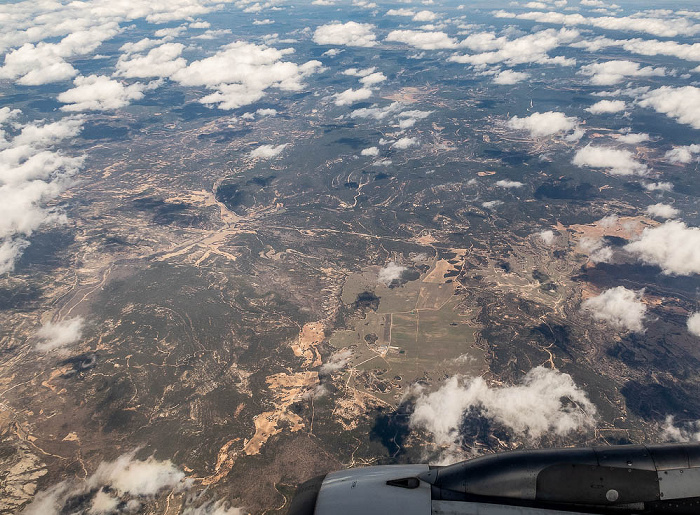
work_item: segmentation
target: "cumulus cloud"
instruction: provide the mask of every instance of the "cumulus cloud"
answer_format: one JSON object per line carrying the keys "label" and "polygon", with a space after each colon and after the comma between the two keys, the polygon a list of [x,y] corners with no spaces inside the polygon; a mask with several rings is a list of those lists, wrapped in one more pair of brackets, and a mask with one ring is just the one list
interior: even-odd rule
{"label": "cumulus cloud", "polygon": [[669,86],[663,86],[655,90],[650,91],[642,95],[638,102],[643,107],[649,107],[676,120],[681,123],[689,125],[696,129],[700,129],[700,88],[692,86],[688,86],[676,88]]}
{"label": "cumulus cloud", "polygon": [[335,100],[334,102],[336,106],[343,106],[352,104],[359,101],[369,99],[372,95],[372,90],[368,88],[362,88],[354,89],[350,88],[340,93],[335,94]]}
{"label": "cumulus cloud", "polygon": [[589,113],[594,114],[603,114],[614,113],[624,111],[626,107],[626,103],[621,100],[601,100],[586,109]]}
{"label": "cumulus cloud", "polygon": [[395,262],[390,262],[378,272],[378,281],[386,286],[390,286],[393,282],[399,280],[404,272],[408,269],[407,268],[396,264]]}
{"label": "cumulus cloud", "polygon": [[517,130],[526,130],[534,137],[541,137],[550,136],[555,134],[568,132],[574,130],[578,125],[578,119],[575,117],[567,117],[564,113],[552,111],[541,113],[534,113],[527,117],[522,118],[515,116],[507,122],[508,127]]}
{"label": "cumulus cloud", "polygon": [[351,118],[370,118],[379,121],[381,121],[390,116],[396,116],[402,108],[402,104],[398,102],[394,102],[384,107],[373,107],[357,109],[350,114]]}
{"label": "cumulus cloud", "polygon": [[600,295],[584,300],[581,305],[583,311],[590,312],[595,319],[604,321],[616,328],[636,332],[644,332],[644,327],[643,323],[646,312],[646,305],[642,302],[643,290],[638,291],[630,290],[621,286],[603,291]]}
{"label": "cumulus cloud", "polygon": [[584,66],[580,69],[580,73],[590,77],[591,84],[598,85],[614,85],[630,77],[664,76],[666,72],[665,68],[661,67],[656,68],[650,67],[640,67],[639,63],[623,60],[614,60],[601,63],[595,63]]}
{"label": "cumulus cloud", "polygon": [[416,12],[413,10],[405,8],[401,8],[397,9],[391,9],[385,13],[388,16],[396,16],[411,17],[415,16]]}
{"label": "cumulus cloud", "polygon": [[236,507],[231,506],[226,500],[219,500],[217,501],[210,501],[197,507],[187,507],[182,511],[182,515],[244,515],[246,512]]}
{"label": "cumulus cloud", "polygon": [[690,334],[700,337],[700,312],[695,312],[690,315],[687,320],[687,328]]}
{"label": "cumulus cloud", "polygon": [[371,147],[369,147],[362,150],[361,153],[362,156],[377,156],[379,153],[379,149],[375,146]]}
{"label": "cumulus cloud", "polygon": [[675,417],[668,414],[662,427],[661,436],[662,440],[669,442],[700,442],[700,421],[690,421],[678,426],[675,425]]}
{"label": "cumulus cloud", "polygon": [[554,242],[555,238],[555,233],[551,230],[543,230],[538,233],[538,236],[545,244],[550,245]]}
{"label": "cumulus cloud", "polygon": [[419,144],[418,139],[413,137],[402,137],[392,144],[392,148],[402,149],[406,149],[412,146],[415,146]]}
{"label": "cumulus cloud", "polygon": [[[225,3],[214,0],[152,0],[146,3],[122,2],[115,2],[107,0],[96,0],[91,2],[16,2],[0,4],[0,49],[3,53],[10,48],[20,48],[27,44],[35,44],[35,47],[41,47],[46,43],[36,43],[46,40],[60,47],[50,51],[63,58],[90,53],[103,42],[111,38],[120,31],[119,24],[143,18],[149,23],[160,23],[193,18],[222,8]],[[44,64],[34,69],[42,73]],[[18,57],[17,62],[25,61]],[[74,74],[65,78],[71,78]]]}
{"label": "cumulus cloud", "polygon": [[449,37],[446,33],[438,31],[402,30],[393,30],[387,36],[385,41],[403,43],[422,50],[432,50],[457,48],[457,41],[453,38]]}
{"label": "cumulus cloud", "polygon": [[610,247],[606,246],[604,239],[588,238],[584,237],[579,242],[579,247],[581,251],[588,255],[589,260],[594,264],[601,263],[607,263],[611,261],[613,256],[613,251]]}
{"label": "cumulus cloud", "polygon": [[304,87],[303,82],[306,77],[319,71],[322,66],[319,61],[312,60],[300,65],[282,60],[284,56],[293,53],[293,49],[280,50],[267,46],[238,41],[224,46],[214,55],[191,63],[175,72],[170,78],[186,86],[203,86],[217,91],[200,99],[203,104],[215,104],[221,109],[234,109],[261,100],[268,88],[275,88],[285,91],[300,91]]}
{"label": "cumulus cloud", "polygon": [[116,67],[116,75],[131,78],[162,77],[169,77],[187,65],[186,60],[180,56],[185,46],[179,43],[166,43],[151,49],[146,55],[134,55],[129,52],[121,56],[118,61]]}
{"label": "cumulus cloud", "polygon": [[506,180],[500,180],[495,183],[495,185],[504,188],[519,188],[524,186],[524,183],[518,181]]}
{"label": "cumulus cloud", "polygon": [[499,200],[494,200],[490,201],[486,201],[482,203],[482,207],[489,209],[491,209],[498,206],[503,204],[503,202]]}
{"label": "cumulus cloud", "polygon": [[376,72],[365,76],[360,79],[360,81],[363,85],[363,86],[367,87],[386,81],[387,77],[383,73],[379,72]]}
{"label": "cumulus cloud", "polygon": [[693,156],[700,153],[700,144],[690,144],[692,145],[676,147],[666,152],[664,157],[670,162],[674,164],[685,164],[689,163],[693,160]]}
{"label": "cumulus cloud", "polygon": [[346,349],[337,352],[332,355],[327,362],[322,365],[319,369],[319,375],[328,375],[341,370],[346,366],[348,362],[352,355],[352,351],[350,349]]}
{"label": "cumulus cloud", "polygon": [[359,23],[352,21],[345,23],[336,22],[320,26],[315,31],[313,37],[313,41],[320,45],[337,45],[361,47],[372,47],[377,44],[375,34],[373,33],[374,25],[365,23]]}
{"label": "cumulus cloud", "polygon": [[421,393],[415,401],[415,409],[410,419],[410,425],[415,428],[422,428],[431,432],[437,444],[452,444],[459,440],[459,428],[465,418],[471,415],[479,415],[506,427],[518,435],[533,440],[550,433],[562,436],[574,431],[591,427],[595,424],[596,409],[585,392],[576,385],[570,375],[539,366],[533,369],[525,375],[520,384],[490,387],[482,377],[470,379],[459,376],[450,377],[437,391],[427,394]]}
{"label": "cumulus cloud", "polygon": [[569,29],[546,29],[535,33],[526,35],[510,40],[504,37],[497,38],[491,33],[471,35],[459,44],[460,47],[466,47],[479,53],[464,55],[454,55],[448,59],[455,62],[480,66],[504,62],[510,65],[529,63],[545,63],[563,65],[574,65],[576,61],[562,56],[550,57],[547,53],[560,46],[568,43],[579,37],[578,31]]}
{"label": "cumulus cloud", "polygon": [[84,319],[81,317],[74,318],[66,319],[56,323],[48,322],[43,325],[35,334],[36,338],[42,340],[35,347],[38,352],[46,352],[78,342],[82,336],[84,325]]}
{"label": "cumulus cloud", "polygon": [[654,39],[644,39],[638,38],[623,40],[615,40],[603,37],[599,37],[589,40],[584,40],[571,44],[574,46],[588,49],[590,51],[597,51],[604,48],[613,47],[620,47],[628,52],[641,55],[650,56],[662,55],[675,57],[689,61],[700,61],[700,43],[687,44],[674,41],[662,41]]}
{"label": "cumulus cloud", "polygon": [[572,161],[576,165],[582,167],[598,168],[607,169],[610,174],[617,175],[644,175],[648,172],[646,165],[640,163],[635,160],[633,155],[630,151],[605,147],[601,147],[589,145],[577,151]]}
{"label": "cumulus cloud", "polygon": [[142,99],[144,95],[143,91],[149,87],[147,85],[138,83],[127,85],[106,76],[91,75],[86,77],[80,76],[74,80],[75,87],[58,95],[58,101],[65,104],[61,109],[68,112],[99,111],[113,110],[129,105],[132,101]]}
{"label": "cumulus cloud", "polygon": [[53,148],[78,135],[82,127],[82,120],[75,118],[67,118],[56,122],[24,124],[13,122],[20,115],[18,110],[1,110],[0,115],[0,128],[12,121],[14,130],[19,131],[11,140],[6,138],[4,130],[0,130],[0,212],[0,274],[13,270],[15,263],[29,243],[27,239],[35,231],[42,227],[65,222],[66,218],[60,209],[43,207],[50,201],[58,197],[71,183],[71,178],[82,168],[84,157],[69,157]]}
{"label": "cumulus cloud", "polygon": [[75,76],[78,72],[65,60],[78,55],[84,55],[94,51],[103,41],[113,38],[119,31],[118,25],[113,22],[70,33],[58,43],[50,43],[40,42],[36,44],[28,42],[5,54],[4,64],[0,69],[0,79],[11,79],[22,85],[32,86],[67,80]]}
{"label": "cumulus cloud", "polygon": [[647,207],[646,212],[649,216],[664,218],[668,219],[671,218],[676,218],[680,213],[680,211],[670,205],[661,203],[656,203],[658,204],[651,205]]}
{"label": "cumulus cloud", "polygon": [[669,182],[644,182],[643,187],[648,191],[665,191],[669,192],[673,190],[673,184]]}
{"label": "cumulus cloud", "polygon": [[650,137],[649,134],[643,133],[628,133],[626,134],[621,134],[616,137],[617,141],[627,144],[636,144],[644,142],[650,141]]}
{"label": "cumulus cloud", "polygon": [[436,20],[437,16],[434,12],[427,10],[423,10],[418,12],[413,16],[412,20],[419,22],[426,22]]}
{"label": "cumulus cloud", "polygon": [[[94,473],[83,480],[66,480],[37,494],[23,512],[26,515],[57,515],[68,509],[76,509],[72,504],[78,500],[91,508],[90,513],[109,513],[105,510],[113,505],[122,503],[135,511],[141,508],[141,501],[151,498],[160,491],[187,488],[188,484],[183,473],[169,460],[159,461],[152,457],[144,461],[135,459],[136,450],[121,456],[112,462],[102,462]],[[105,491],[105,486],[110,489]]]}
{"label": "cumulus cloud", "polygon": [[700,26],[685,17],[669,17],[665,18],[655,17],[626,16],[618,17],[609,16],[589,17],[579,14],[566,14],[555,12],[530,12],[518,14],[504,11],[497,11],[494,15],[498,18],[522,19],[535,21],[541,23],[547,23],[570,26],[592,26],[606,30],[643,32],[660,37],[667,37],[671,38],[680,35],[692,36],[700,32]]}
{"label": "cumulus cloud", "polygon": [[518,72],[511,70],[503,70],[498,73],[493,80],[494,84],[505,85],[512,85],[523,81],[529,78],[531,76],[527,73],[523,72]]}
{"label": "cumulus cloud", "polygon": [[276,146],[269,144],[262,145],[253,150],[249,153],[249,157],[254,158],[265,159],[269,159],[277,156],[289,145],[285,143]]}
{"label": "cumulus cloud", "polygon": [[644,229],[639,239],[626,245],[623,249],[634,255],[644,263],[659,266],[664,274],[673,275],[691,275],[700,273],[700,227],[688,227],[685,223],[678,221],[668,221],[656,227]]}

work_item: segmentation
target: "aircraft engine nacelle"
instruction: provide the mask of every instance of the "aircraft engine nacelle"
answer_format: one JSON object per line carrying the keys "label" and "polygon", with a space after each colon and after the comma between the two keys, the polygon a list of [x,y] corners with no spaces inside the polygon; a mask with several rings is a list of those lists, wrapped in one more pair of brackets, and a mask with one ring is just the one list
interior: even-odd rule
{"label": "aircraft engine nacelle", "polygon": [[506,452],[485,456],[443,467],[423,465],[394,465],[360,468],[330,473],[300,484],[288,515],[562,515],[574,513],[665,514],[700,514],[700,444],[667,444],[650,446],[618,446]]}

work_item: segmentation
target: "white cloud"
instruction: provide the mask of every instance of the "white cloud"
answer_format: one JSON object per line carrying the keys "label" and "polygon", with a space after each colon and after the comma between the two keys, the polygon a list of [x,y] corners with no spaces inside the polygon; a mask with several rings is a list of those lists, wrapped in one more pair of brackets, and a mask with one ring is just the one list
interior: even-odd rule
{"label": "white cloud", "polygon": [[605,147],[600,147],[589,145],[578,150],[573,159],[572,163],[578,166],[583,167],[600,168],[607,169],[610,174],[617,175],[645,175],[647,172],[647,167],[635,160],[633,155],[630,151]]}
{"label": "white cloud", "polygon": [[268,88],[275,88],[285,91],[300,91],[304,87],[303,80],[310,75],[319,71],[322,66],[319,61],[312,60],[300,65],[282,60],[285,55],[292,53],[293,49],[280,50],[267,46],[238,41],[224,46],[213,56],[193,62],[175,72],[170,78],[186,86],[203,86],[217,91],[203,98],[199,101],[206,104],[217,104],[220,109],[234,109],[260,100]]}
{"label": "white cloud", "polygon": [[320,375],[327,375],[342,370],[347,364],[352,355],[352,350],[347,349],[336,352],[332,355],[327,362],[320,366],[319,371],[318,371]]}
{"label": "white cloud", "polygon": [[692,36],[700,32],[700,25],[694,23],[685,17],[663,18],[632,16],[613,17],[611,16],[587,17],[580,14],[564,14],[556,12],[532,12],[517,14],[504,11],[499,11],[494,14],[498,18],[520,19],[536,21],[540,23],[547,23],[570,26],[585,25],[613,31],[630,31],[647,33],[659,37],[675,37],[679,35]]}
{"label": "white cloud", "polygon": [[538,235],[538,236],[545,244],[550,245],[554,242],[555,238],[555,233],[551,230],[543,230],[536,234]]}
{"label": "white cloud", "polygon": [[700,43],[687,44],[679,43],[675,41],[661,41],[653,39],[651,40],[636,38],[627,40],[614,40],[606,38],[597,38],[593,40],[577,42],[575,46],[587,47],[591,51],[596,51],[602,48],[618,46],[631,53],[648,56],[664,55],[676,57],[680,59],[691,61],[700,61]]}
{"label": "white cloud", "polygon": [[687,320],[687,328],[690,334],[700,337],[700,312],[695,312],[690,315]]}
{"label": "white cloud", "polygon": [[434,12],[427,10],[422,10],[417,13],[412,17],[413,21],[422,22],[426,22],[436,20],[437,16]]}
{"label": "white cloud", "polygon": [[639,63],[623,60],[614,60],[601,63],[595,63],[584,66],[579,70],[581,74],[591,77],[590,82],[595,85],[614,85],[630,77],[664,76],[666,72],[665,68],[661,67],[657,68],[649,67],[640,68]]}
{"label": "white cloud", "polygon": [[418,139],[413,137],[402,137],[392,144],[392,148],[402,149],[406,149],[412,146],[415,146],[419,144]]}
{"label": "white cloud", "polygon": [[[590,261],[595,264],[600,263],[606,263],[611,261],[613,256],[613,250],[609,247],[605,245],[605,241],[601,239],[589,238],[583,237],[579,242],[579,247],[581,251],[588,255]],[[600,225],[604,226],[606,225],[602,224]]]}
{"label": "white cloud", "polygon": [[351,68],[343,71],[343,75],[346,75],[360,77],[365,77],[372,74],[376,72],[376,67],[371,67],[363,69]]}
{"label": "white cloud", "polygon": [[100,490],[94,496],[89,512],[90,515],[106,515],[114,513],[117,513],[117,508],[120,503],[120,499],[107,492]]}
{"label": "white cloud", "polygon": [[276,146],[270,144],[262,145],[253,150],[249,153],[249,157],[254,158],[265,159],[269,159],[277,156],[289,145],[285,143]]}
{"label": "white cloud", "polygon": [[582,310],[590,312],[595,319],[605,321],[615,328],[637,332],[644,332],[644,327],[643,323],[646,312],[646,305],[642,302],[643,290],[638,291],[630,290],[622,286],[618,286],[604,291],[600,295],[584,300],[581,305]]}
{"label": "white cloud", "polygon": [[403,273],[407,268],[403,266],[398,265],[394,262],[389,262],[386,266],[381,269],[378,274],[378,281],[386,286],[390,286],[393,282],[400,279]]}
{"label": "white cloud", "polygon": [[398,102],[394,102],[384,107],[375,107],[356,109],[350,113],[351,118],[369,118],[380,121],[392,115],[396,115],[402,108],[402,104]]}
{"label": "white cloud", "polygon": [[385,41],[403,43],[419,49],[426,50],[449,49],[457,47],[457,41],[443,32],[435,31],[403,30],[393,30],[387,36]]}
{"label": "white cloud", "polygon": [[84,55],[94,51],[103,41],[113,38],[119,31],[118,25],[113,22],[94,26],[86,30],[77,30],[67,35],[59,43],[50,43],[40,42],[36,44],[27,42],[20,47],[10,51],[5,55],[4,64],[0,69],[0,79],[12,79],[23,85],[41,85],[53,82],[68,80],[76,75],[77,71],[65,60],[77,55]]}
{"label": "white cloud", "polygon": [[614,113],[624,111],[626,107],[626,103],[621,100],[600,100],[585,110],[593,114],[601,114]]}
{"label": "white cloud", "polygon": [[661,203],[658,203],[653,205],[647,206],[646,213],[651,216],[669,219],[670,218],[676,218],[680,213],[680,211],[670,205]]}
{"label": "white cloud", "polygon": [[465,417],[475,414],[485,417],[508,428],[516,434],[531,440],[539,438],[548,433],[564,436],[574,431],[591,427],[595,424],[596,409],[585,392],[576,385],[570,375],[539,366],[529,371],[518,385],[490,387],[482,377],[468,379],[461,376],[452,376],[437,391],[427,394],[421,393],[415,401],[415,408],[410,420],[411,427],[426,429],[432,433],[436,442],[440,444],[452,444],[460,440],[459,428]]}
{"label": "white cloud", "polygon": [[518,83],[523,81],[529,78],[531,76],[527,73],[523,72],[518,72],[511,70],[503,70],[498,73],[493,80],[494,84],[505,85],[510,85]]}
{"label": "white cloud", "polygon": [[43,341],[35,346],[36,350],[40,352],[46,352],[75,343],[81,339],[84,325],[84,321],[82,317],[74,317],[76,318],[66,319],[55,323],[47,322],[35,333],[35,337]]}
{"label": "white cloud", "polygon": [[527,117],[522,118],[515,116],[509,120],[507,124],[510,128],[518,130],[527,130],[534,137],[543,137],[574,130],[578,125],[578,119],[575,117],[567,117],[564,113],[552,111],[541,113],[534,113]]}
{"label": "white cloud", "polygon": [[363,85],[363,86],[367,87],[386,81],[387,77],[383,73],[379,72],[374,73],[370,74],[361,78],[360,81]]}
{"label": "white cloud", "polygon": [[215,30],[208,30],[201,34],[193,37],[193,39],[206,40],[212,40],[226,36],[227,36],[233,33],[230,29],[217,29]]}
{"label": "white cloud", "polygon": [[377,44],[375,34],[373,33],[374,25],[350,21],[346,23],[336,22],[320,26],[314,31],[313,41],[320,45],[338,45],[362,47],[372,47]]}
{"label": "white cloud", "polygon": [[119,57],[116,67],[116,75],[132,78],[159,77],[169,77],[187,65],[186,60],[180,56],[185,46],[179,43],[166,43],[152,49],[145,55],[133,55],[128,53]]}
{"label": "white cloud", "polygon": [[548,52],[579,37],[578,31],[569,29],[548,29],[525,35],[509,41],[504,37],[497,38],[491,33],[472,35],[461,42],[459,46],[469,48],[480,53],[468,55],[454,55],[448,59],[455,62],[480,66],[504,62],[511,65],[535,62],[563,65],[575,65],[575,60],[561,56],[549,57]]}
{"label": "white cloud", "polygon": [[128,105],[134,100],[142,100],[147,85],[136,83],[129,86],[105,76],[91,75],[87,77],[79,76],[74,81],[75,87],[58,95],[58,101],[65,104],[61,109],[70,112],[97,111],[114,110]]}
{"label": "white cloud", "polygon": [[[91,513],[104,513],[106,508],[113,504],[112,498],[116,498],[119,503],[123,502],[128,507],[139,509],[141,504],[138,499],[146,499],[151,498],[161,491],[186,488],[190,485],[185,479],[185,474],[170,461],[159,461],[151,457],[144,461],[135,459],[136,450],[121,456],[112,462],[102,462],[94,473],[83,480],[66,480],[38,493],[22,513],[26,515],[57,515],[73,508],[68,503],[81,496],[84,503],[90,503],[92,508]],[[97,494],[106,487],[110,489],[106,496]]]}
{"label": "white cloud", "polygon": [[415,16],[416,12],[413,10],[404,8],[401,8],[397,9],[391,9],[385,13],[388,16],[398,16],[411,17]]}
{"label": "white cloud", "polygon": [[[239,508],[230,506],[228,502],[224,500],[220,500],[216,501],[211,501],[198,507],[187,507],[182,511],[182,515],[245,515],[246,512]],[[323,385],[319,385],[319,389],[323,387]],[[311,3],[316,4],[317,0]]]}
{"label": "white cloud", "polygon": [[692,145],[676,147],[666,152],[664,156],[665,159],[674,164],[685,164],[689,163],[693,160],[693,156],[700,153],[700,144],[690,144]]}
{"label": "white cloud", "polygon": [[379,149],[375,146],[371,147],[369,147],[362,150],[361,153],[362,156],[377,156],[379,153]]}
{"label": "white cloud", "polygon": [[524,186],[524,183],[518,181],[506,180],[500,180],[495,183],[496,187],[497,186],[505,188],[519,188]]}
{"label": "white cloud", "polygon": [[691,441],[696,442],[700,442],[700,421],[691,422],[693,421],[686,422],[681,426],[676,426],[674,422],[675,417],[668,414],[662,427],[661,437],[663,441],[676,442],[687,442]]}
{"label": "white cloud", "polygon": [[632,144],[632,145],[644,142],[650,141],[650,136],[646,133],[629,133],[625,134],[621,134],[617,136],[616,141],[627,144]]}
{"label": "white cloud", "polygon": [[409,110],[405,111],[401,111],[397,116],[400,118],[404,118],[425,119],[434,112],[432,111]]}
{"label": "white cloud", "polygon": [[490,201],[486,201],[482,203],[482,207],[489,209],[491,209],[498,206],[503,204],[503,202],[499,200],[494,200]]}
{"label": "white cloud", "polygon": [[700,228],[694,227],[688,227],[685,223],[678,221],[668,221],[656,227],[644,229],[639,239],[626,245],[623,249],[634,255],[644,263],[659,266],[664,274],[677,275],[691,275],[700,273]]}
{"label": "white cloud", "polygon": [[[66,218],[60,209],[43,207],[50,201],[58,197],[71,183],[71,179],[83,165],[84,157],[69,157],[51,148],[76,136],[82,128],[82,120],[74,118],[67,118],[53,123],[18,124],[13,122],[13,128],[20,131],[13,139],[7,140],[2,130],[0,142],[0,274],[12,271],[15,263],[29,243],[27,239],[35,231],[42,227],[65,222]],[[18,117],[19,110],[2,110],[0,126]]]}
{"label": "white cloud", "polygon": [[365,88],[354,89],[350,88],[340,93],[335,94],[335,100],[334,102],[336,106],[342,106],[349,105],[356,102],[370,98],[372,95],[372,90]]}
{"label": "white cloud", "polygon": [[689,125],[696,129],[700,129],[700,88],[692,86],[688,86],[676,88],[668,86],[663,86],[659,88],[642,95],[638,103],[643,107],[651,107],[657,111],[675,119],[680,123]]}
{"label": "white cloud", "polygon": [[669,182],[650,182],[648,183],[643,183],[643,187],[648,191],[673,191],[673,184]]}

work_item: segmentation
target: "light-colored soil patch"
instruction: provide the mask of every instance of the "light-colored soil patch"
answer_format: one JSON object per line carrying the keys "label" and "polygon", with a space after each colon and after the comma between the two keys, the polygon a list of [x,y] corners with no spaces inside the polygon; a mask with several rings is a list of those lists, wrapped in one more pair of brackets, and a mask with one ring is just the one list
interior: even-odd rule
{"label": "light-colored soil patch", "polygon": [[275,398],[275,410],[263,412],[254,418],[255,434],[251,439],[246,441],[243,447],[243,452],[248,455],[254,455],[259,453],[262,446],[273,436],[282,432],[281,422],[285,422],[291,432],[299,431],[304,427],[303,420],[297,415],[289,411],[289,407],[311,389],[318,384],[318,373],[314,371],[306,371],[293,374],[276,374],[268,377],[267,382]]}
{"label": "light-colored soil patch", "polygon": [[322,322],[312,322],[304,325],[297,340],[290,346],[296,356],[305,358],[303,366],[305,368],[320,366],[322,361],[320,354],[317,348],[323,341],[325,334],[325,328]]}

